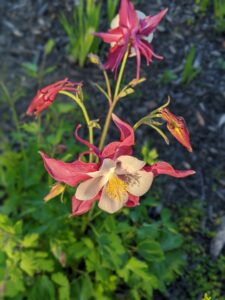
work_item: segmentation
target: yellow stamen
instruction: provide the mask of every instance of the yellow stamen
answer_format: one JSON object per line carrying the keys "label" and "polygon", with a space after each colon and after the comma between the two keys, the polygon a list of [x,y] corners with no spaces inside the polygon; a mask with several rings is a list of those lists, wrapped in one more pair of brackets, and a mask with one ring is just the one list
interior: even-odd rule
{"label": "yellow stamen", "polygon": [[127,192],[127,184],[116,175],[112,175],[109,180],[106,188],[106,192],[110,199],[111,198],[113,200],[123,200],[123,199]]}

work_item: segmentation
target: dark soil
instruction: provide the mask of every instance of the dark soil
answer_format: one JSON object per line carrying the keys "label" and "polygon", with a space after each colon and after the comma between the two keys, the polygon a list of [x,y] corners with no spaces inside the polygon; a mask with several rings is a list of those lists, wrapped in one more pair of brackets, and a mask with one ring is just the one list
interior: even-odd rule
{"label": "dark soil", "polygon": [[[163,187],[162,198],[162,204],[177,210],[181,207],[186,208],[193,200],[198,200],[205,214],[202,220],[203,226],[215,231],[214,219],[225,215],[225,71],[220,62],[225,56],[225,35],[215,30],[213,11],[209,11],[203,16],[195,11],[195,2],[190,0],[174,1],[155,1],[148,3],[137,5],[142,11],[154,13],[162,7],[168,7],[169,11],[165,21],[163,21],[154,37],[153,44],[155,52],[165,57],[162,62],[156,61],[148,68],[143,65],[142,74],[147,77],[147,81],[140,87],[136,97],[125,100],[117,112],[124,119],[133,123],[146,114],[154,107],[165,102],[169,94],[172,98],[171,109],[176,115],[182,115],[187,122],[190,129],[193,151],[191,155],[171,137],[171,143],[169,147],[149,129],[144,128],[138,132],[137,143],[142,143],[143,139],[152,140],[152,145],[157,147],[160,159],[170,162],[179,169],[191,167],[197,171],[196,175],[191,178],[178,181],[167,178],[160,179],[160,187]],[[88,83],[94,78],[98,81],[102,78],[94,66],[87,65],[82,69],[69,61],[66,57],[65,50],[67,39],[59,22],[60,13],[70,14],[73,6],[73,0],[55,1],[39,0],[35,1],[29,0],[7,1],[0,1],[1,18],[0,23],[0,60],[1,66],[0,79],[5,81],[10,91],[14,89],[18,82],[28,90],[28,94],[18,103],[18,110],[21,114],[21,123],[24,119],[24,112],[29,102],[36,91],[37,87],[35,80],[28,79],[20,65],[24,62],[31,62],[40,63],[43,55],[43,47],[50,37],[56,41],[56,46],[47,63],[51,65],[53,63],[58,65],[55,73],[46,77],[44,81],[44,85],[67,76],[76,81],[82,80]],[[184,66],[185,60],[192,45],[196,48],[195,66],[201,68],[200,74],[189,84],[184,86],[179,79]],[[168,83],[162,83],[158,78],[167,70],[173,70],[178,79]],[[98,105],[91,104],[93,112],[93,119],[100,112],[100,116],[104,118],[104,110]],[[88,84],[87,89],[90,94],[98,96],[95,101],[103,102],[102,97]],[[0,116],[5,114],[7,107],[2,104],[0,110]],[[171,290],[182,288],[185,283],[183,282]],[[133,71],[132,61],[127,67]],[[101,29],[107,28],[103,23]],[[4,128],[3,120],[0,122]],[[176,222],[176,212],[174,216]]]}

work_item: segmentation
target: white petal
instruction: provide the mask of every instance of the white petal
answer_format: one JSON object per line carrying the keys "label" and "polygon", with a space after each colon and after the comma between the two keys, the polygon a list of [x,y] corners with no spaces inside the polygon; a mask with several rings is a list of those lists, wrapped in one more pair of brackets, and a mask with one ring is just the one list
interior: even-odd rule
{"label": "white petal", "polygon": [[99,171],[87,173],[90,177],[94,178],[106,175],[108,172],[109,174],[109,172],[114,170],[116,166],[116,164],[113,160],[109,159],[104,159],[102,165],[99,170]]}
{"label": "white petal", "polygon": [[103,176],[103,177],[92,178],[85,181],[81,183],[78,187],[76,191],[75,196],[78,200],[84,201],[93,199],[100,191],[102,188],[106,183],[108,179],[107,178]]}
{"label": "white petal", "polygon": [[111,22],[110,27],[112,29],[117,28],[119,25],[119,14],[117,14],[113,19]]}
{"label": "white petal", "polygon": [[[119,27],[119,14],[117,14],[113,19],[111,22],[110,27],[112,29]],[[146,16],[144,13],[138,10],[136,10],[137,15],[139,20],[141,20],[145,18]]]}
{"label": "white petal", "polygon": [[124,195],[123,199],[118,200],[114,200],[108,197],[107,193],[106,192],[106,187],[104,187],[100,200],[98,205],[100,209],[109,213],[114,213],[121,209],[127,201],[128,199],[128,194],[126,193],[124,193]]}
{"label": "white petal", "polygon": [[145,18],[146,16],[142,11],[136,10],[137,15],[139,20],[141,20]]}
{"label": "white petal", "polygon": [[150,188],[153,181],[153,177],[154,177],[152,172],[140,171],[139,171],[134,174],[131,174],[129,178],[127,190],[129,193],[135,196],[141,196],[145,194]]}
{"label": "white petal", "polygon": [[150,43],[152,42],[154,35],[152,32],[148,37],[146,37],[147,42]]}
{"label": "white petal", "polygon": [[138,159],[132,156],[131,156],[123,155],[125,156],[121,156],[115,161],[120,163],[120,167],[119,164],[116,170],[116,173],[119,174],[133,173],[140,170],[144,167],[146,163],[145,162]]}

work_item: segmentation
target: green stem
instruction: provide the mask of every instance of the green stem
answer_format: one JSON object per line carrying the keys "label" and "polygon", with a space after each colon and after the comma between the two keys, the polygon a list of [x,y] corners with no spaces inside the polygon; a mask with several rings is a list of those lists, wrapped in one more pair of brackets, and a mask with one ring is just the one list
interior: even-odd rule
{"label": "green stem", "polygon": [[124,56],[120,70],[118,78],[116,85],[114,97],[114,101],[113,99],[114,102],[117,97],[119,92],[122,79],[126,63],[129,53],[130,49],[130,48],[129,46]]}
{"label": "green stem", "polygon": [[109,109],[105,122],[105,123],[102,133],[99,145],[100,152],[103,149],[105,141],[109,127],[111,121],[112,115],[113,112],[117,102],[115,101],[110,105]]}
{"label": "green stem", "polygon": [[107,89],[107,93],[109,97],[110,101],[111,104],[112,100],[112,94],[111,87],[108,75],[106,71],[104,70],[103,72],[106,84]]}
{"label": "green stem", "polygon": [[139,128],[141,124],[142,126],[142,121],[141,123],[142,119],[138,121],[133,127],[134,131],[138,129],[138,126]]}
{"label": "green stem", "polygon": [[[91,122],[87,111],[82,101],[76,95],[69,93],[71,92],[64,91],[60,91],[59,93],[67,96],[74,100],[78,105],[81,109],[83,113],[86,123],[88,127],[89,135],[89,141],[92,145],[94,141],[93,134],[93,127],[91,126]],[[93,158],[93,154],[91,153],[90,152],[89,161],[92,162]]]}
{"label": "green stem", "polygon": [[109,108],[105,122],[102,134],[100,139],[99,148],[101,150],[103,149],[108,131],[114,109],[119,99],[118,96],[120,89],[120,87],[123,76],[126,63],[129,53],[129,46],[124,56],[120,70],[117,81],[114,95],[113,100]]}

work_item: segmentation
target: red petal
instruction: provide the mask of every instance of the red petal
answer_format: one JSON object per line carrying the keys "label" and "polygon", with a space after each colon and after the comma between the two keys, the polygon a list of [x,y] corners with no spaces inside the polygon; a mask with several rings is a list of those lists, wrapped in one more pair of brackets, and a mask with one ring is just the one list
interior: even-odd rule
{"label": "red petal", "polygon": [[45,168],[51,177],[55,179],[55,180],[59,182],[63,182],[71,186],[75,186],[81,181],[90,178],[86,173],[91,172],[97,171],[99,169],[98,164],[92,163],[85,163],[78,160],[75,161],[71,163],[66,163],[62,161],[47,157],[43,152],[39,152],[42,157],[44,162]]}
{"label": "red petal", "polygon": [[126,204],[127,207],[134,207],[140,205],[139,201],[140,199],[140,197],[134,196],[130,194],[129,193],[129,197],[128,200]]}
{"label": "red petal", "polygon": [[126,141],[127,146],[129,146],[134,145],[135,141],[134,136],[134,131],[132,127],[128,124],[123,121],[118,117],[114,114],[112,114],[112,118],[117,127],[119,128],[121,136],[120,137],[120,138],[122,142]]}
{"label": "red petal", "polygon": [[72,216],[76,216],[81,215],[89,211],[91,208],[96,199],[96,198],[91,200],[83,201],[78,200],[75,196],[72,199]]}
{"label": "red petal", "polygon": [[139,48],[136,43],[134,46],[136,54],[137,67],[136,72],[136,79],[138,80],[140,78],[140,74],[141,60],[141,56]]}
{"label": "red petal", "polygon": [[174,176],[172,177],[181,178],[186,177],[192,175],[194,175],[196,172],[193,170],[175,170],[169,163],[163,162],[159,162],[154,164],[151,166],[147,166],[143,169],[154,174],[154,176],[165,175]]}
{"label": "red petal", "polygon": [[112,70],[115,74],[115,79],[117,75],[117,71],[120,64],[124,56],[128,46],[128,44],[123,44],[125,45],[119,46],[117,45],[112,48],[110,48],[110,50],[107,61],[104,66],[104,67],[107,71],[108,69]]}
{"label": "red petal", "polygon": [[103,151],[102,153],[102,157],[105,158],[115,158],[122,155],[131,155],[132,153],[132,146],[134,145],[135,141],[133,128],[128,124],[124,122],[120,119],[114,114],[113,113],[112,118],[117,127],[119,128],[120,132],[120,142],[113,142],[106,146]]}
{"label": "red petal", "polygon": [[94,33],[92,33],[96,36],[102,39],[104,42],[109,43],[118,42],[123,36],[123,31],[119,28],[114,28],[116,29],[109,30],[108,33],[98,32]]}
{"label": "red petal", "polygon": [[168,10],[169,9],[164,9],[166,10],[163,10],[156,15],[154,16],[148,16],[141,21],[140,23],[141,27],[141,31],[140,34],[143,35],[147,36],[151,34],[155,29],[158,25],[167,12]]}
{"label": "red petal", "polygon": [[131,29],[135,28],[138,24],[138,19],[137,14],[135,10],[134,5],[128,0],[121,0],[121,4],[119,12],[120,22],[119,21],[120,26],[126,27],[130,29]]}
{"label": "red petal", "polygon": [[80,137],[79,138],[78,131],[81,127],[82,127],[80,123],[78,126],[77,124],[77,126],[74,133],[75,137],[77,140],[85,145],[91,150],[98,156],[99,156],[100,152],[98,148],[89,142],[85,140]]}

